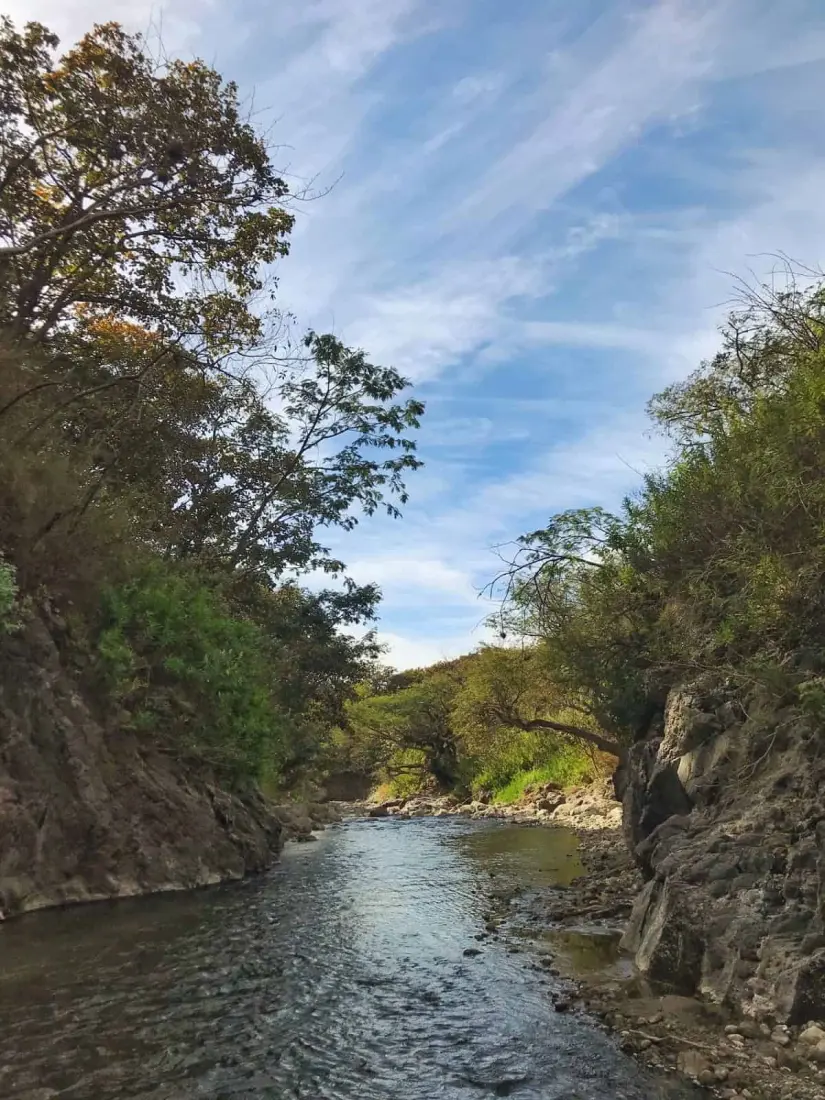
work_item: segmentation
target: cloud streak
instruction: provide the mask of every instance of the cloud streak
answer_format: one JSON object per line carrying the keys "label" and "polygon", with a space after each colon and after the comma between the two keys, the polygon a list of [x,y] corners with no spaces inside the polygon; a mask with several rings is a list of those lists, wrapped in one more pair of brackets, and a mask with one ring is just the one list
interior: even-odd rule
{"label": "cloud streak", "polygon": [[[413,497],[400,524],[381,519],[330,537],[358,580],[380,582],[385,592],[382,627],[397,664],[421,664],[476,645],[485,608],[475,595],[496,567],[489,548],[543,522],[555,510],[597,503],[614,508],[665,455],[664,441],[647,435],[643,407],[648,395],[713,353],[733,273],[770,272],[768,254],[781,250],[815,265],[825,252],[825,159],[813,139],[825,85],[825,10],[814,0],[617,0],[596,6],[529,0],[506,11],[484,0],[439,6],[434,0],[286,0],[274,8],[255,1],[177,0],[162,17],[175,49],[200,52],[251,92],[294,188],[335,186],[318,201],[300,203],[291,256],[279,267],[281,305],[318,329],[330,329],[412,377],[430,408],[420,447],[427,468],[409,482]],[[77,33],[96,18],[122,17],[139,30],[160,19],[157,5],[12,0],[12,15],[41,18]]]}

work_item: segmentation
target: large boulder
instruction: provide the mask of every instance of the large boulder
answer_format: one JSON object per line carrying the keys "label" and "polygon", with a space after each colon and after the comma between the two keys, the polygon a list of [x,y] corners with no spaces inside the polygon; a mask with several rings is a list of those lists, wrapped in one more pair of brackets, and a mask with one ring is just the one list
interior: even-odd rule
{"label": "large boulder", "polygon": [[[673,762],[660,757],[662,739],[639,742],[631,748],[623,765],[623,774],[620,788],[623,811],[623,826],[626,840],[631,851],[638,855],[639,846],[657,829],[671,817],[689,814],[694,805],[683,786]],[[651,871],[644,860],[639,861],[646,874]]]}
{"label": "large boulder", "polygon": [[702,921],[697,910],[695,893],[676,881],[666,879],[662,881],[652,880],[647,883],[638,897],[621,943],[622,948],[634,954],[637,966],[648,978],[681,994],[690,995],[696,992],[700,983],[704,944],[702,936]]}
{"label": "large boulder", "polygon": [[648,881],[637,900],[622,943],[646,976],[681,992],[697,992],[714,1002],[727,1004],[758,1020],[800,1022],[825,1016],[825,814],[821,793],[825,780],[820,738],[794,710],[777,711],[775,704],[755,696],[744,706],[730,685],[699,682],[670,693],[662,731],[631,748],[616,783],[622,796],[625,836]]}

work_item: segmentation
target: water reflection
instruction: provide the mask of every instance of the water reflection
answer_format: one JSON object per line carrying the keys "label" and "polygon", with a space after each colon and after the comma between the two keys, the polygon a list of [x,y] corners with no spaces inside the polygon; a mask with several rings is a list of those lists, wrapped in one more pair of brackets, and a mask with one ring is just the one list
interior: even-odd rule
{"label": "water reflection", "polygon": [[582,929],[559,929],[545,932],[541,937],[559,962],[564,973],[583,978],[596,973],[619,979],[629,978],[634,974],[631,962],[620,954],[619,947],[621,932],[596,928]]}
{"label": "water reflection", "polygon": [[550,838],[550,832],[444,819],[364,823],[326,832],[318,844],[292,848],[272,875],[240,886],[34,915],[0,928],[0,1096],[13,1100],[58,1097],[74,1100],[215,1100],[276,1098],[286,1100],[477,1100],[483,1096],[512,1095],[525,1100],[647,1100],[690,1093],[665,1091],[584,1020],[554,1013],[545,986],[525,960],[488,941],[477,959],[462,954],[482,925],[490,879],[479,872],[531,865],[536,874],[567,874],[572,836]]}
{"label": "water reflection", "polygon": [[489,827],[464,833],[447,840],[457,846],[465,856],[478,861],[487,872],[504,875],[527,887],[539,887],[555,885],[566,886],[584,871],[578,853],[578,839],[573,831],[565,829],[514,825],[492,822]]}

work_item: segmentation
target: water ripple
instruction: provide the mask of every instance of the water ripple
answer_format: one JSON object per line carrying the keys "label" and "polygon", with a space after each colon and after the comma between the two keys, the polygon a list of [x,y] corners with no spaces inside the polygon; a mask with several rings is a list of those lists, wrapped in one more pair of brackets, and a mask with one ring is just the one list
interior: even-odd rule
{"label": "water ripple", "polygon": [[8,1100],[264,1100],[473,1100],[510,1094],[520,1100],[648,1100],[692,1095],[650,1077],[585,1020],[554,1013],[544,983],[520,957],[487,940],[478,959],[462,955],[484,923],[486,869],[536,876],[569,873],[572,837],[555,830],[525,830],[488,823],[421,821],[356,824],[326,833],[319,843],[291,849],[272,875],[240,886],[31,915],[0,929],[0,1094]]}

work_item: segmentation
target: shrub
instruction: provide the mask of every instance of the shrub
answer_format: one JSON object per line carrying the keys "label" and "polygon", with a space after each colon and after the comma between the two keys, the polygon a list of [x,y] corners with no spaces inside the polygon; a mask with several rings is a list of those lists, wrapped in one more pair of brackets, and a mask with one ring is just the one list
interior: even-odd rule
{"label": "shrub", "polygon": [[179,753],[196,755],[237,778],[257,778],[265,766],[270,769],[288,740],[289,721],[275,706],[269,675],[270,642],[257,625],[231,615],[218,596],[196,575],[154,567],[138,579],[105,594],[103,623],[96,643],[100,666],[109,687],[131,714],[132,727],[162,739]]}
{"label": "shrub", "polygon": [[14,568],[0,558],[0,634],[12,632],[19,624],[17,613],[17,599],[18,593]]}

